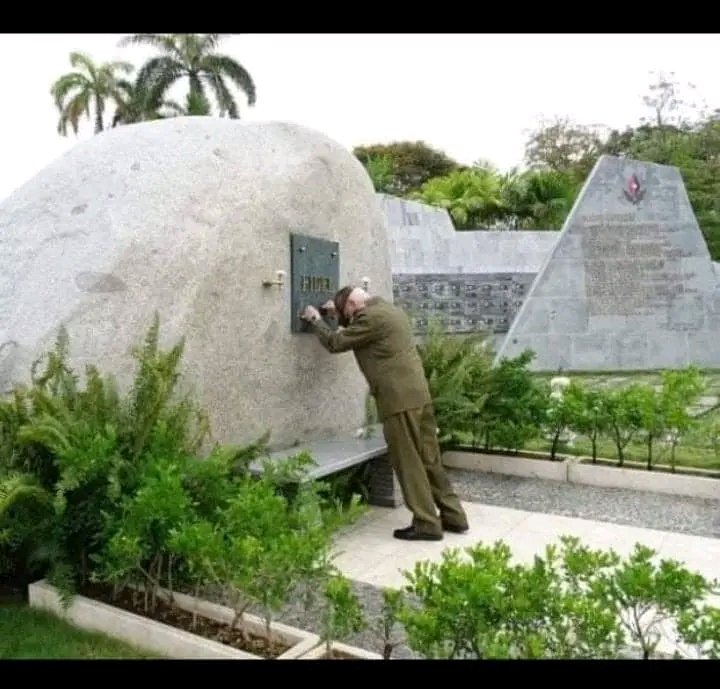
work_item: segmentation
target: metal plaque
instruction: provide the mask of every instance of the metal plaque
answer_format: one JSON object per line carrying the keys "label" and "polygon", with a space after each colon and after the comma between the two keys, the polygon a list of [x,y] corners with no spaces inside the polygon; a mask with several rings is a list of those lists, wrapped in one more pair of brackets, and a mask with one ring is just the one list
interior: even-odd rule
{"label": "metal plaque", "polygon": [[[291,234],[291,332],[309,332],[309,325],[298,316],[307,305],[319,307],[329,299],[332,299],[339,288],[339,242],[296,234]],[[336,324],[335,319],[326,319],[327,324],[334,328]]]}

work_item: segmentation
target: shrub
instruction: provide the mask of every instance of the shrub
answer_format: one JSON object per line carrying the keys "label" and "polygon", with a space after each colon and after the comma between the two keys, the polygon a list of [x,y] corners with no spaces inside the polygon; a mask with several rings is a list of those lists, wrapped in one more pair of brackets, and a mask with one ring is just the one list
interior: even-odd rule
{"label": "shrub", "polygon": [[562,537],[560,548],[553,544],[528,564],[512,564],[510,550],[504,542],[443,551],[442,562],[422,561],[404,575],[408,582],[403,589],[413,598],[404,603],[397,617],[406,629],[409,646],[426,658],[617,658],[628,654],[633,647],[639,647],[643,659],[655,656],[663,624],[676,623],[680,641],[693,644],[707,654],[718,653],[718,609],[700,604],[716,584],[672,561],[653,562],[655,552],[639,544],[624,560],[615,551],[590,550],[573,537]]}
{"label": "shrub", "polygon": [[163,602],[173,604],[173,591],[186,589],[197,593],[209,584],[228,591],[236,614],[233,626],[239,623],[245,610],[253,603],[262,609],[268,638],[273,617],[295,589],[319,590],[331,573],[331,540],[335,529],[355,517],[360,507],[357,495],[340,502],[322,484],[305,479],[313,458],[304,452],[276,463],[266,460],[260,477],[250,473],[249,464],[266,453],[267,434],[245,447],[211,446],[206,454],[201,452],[210,431],[207,417],[188,394],[178,392],[183,340],[165,352],[159,349],[159,321],[157,314],[142,346],[133,351],[139,368],[126,395],[119,395],[112,377],[103,377],[95,367],[87,367],[84,388],[68,364],[68,339],[62,331],[41,375],[32,370],[32,385],[27,391],[20,388],[0,408],[0,566],[7,571],[29,571],[30,562],[42,563],[31,576],[47,576],[59,589],[66,603],[75,591],[109,590],[115,596],[128,589],[136,603],[142,595],[146,613],[155,611],[162,591],[170,590]]}
{"label": "shrub", "polygon": [[526,350],[515,358],[502,358],[489,374],[486,380],[484,392],[486,396],[485,404],[479,416],[475,418],[474,437],[483,440],[486,450],[492,447],[517,450],[539,434],[547,415],[549,389],[531,373],[529,366],[535,354],[531,351]]}
{"label": "shrub", "polygon": [[320,636],[325,645],[325,651],[328,658],[332,658],[332,641],[343,641],[352,634],[363,630],[367,625],[362,606],[357,596],[353,591],[349,580],[341,574],[337,573],[329,578],[324,588],[324,604],[322,614],[322,626]]}
{"label": "shrub", "polygon": [[[19,387],[0,406],[0,481],[7,483],[15,474],[24,474],[24,484],[35,486],[36,508],[44,511],[32,522],[39,527],[24,531],[13,510],[6,510],[0,521],[5,545],[0,546],[5,560],[13,558],[12,570],[46,576],[66,595],[88,581],[93,559],[104,545],[108,528],[143,483],[147,491],[165,489],[175,461],[187,467],[209,434],[207,418],[188,396],[178,395],[179,366],[183,349],[182,340],[166,352],[159,349],[159,318],[156,314],[142,345],[132,352],[138,366],[132,386],[125,397],[120,397],[113,377],[101,375],[95,366],[86,366],[84,388],[68,363],[69,344],[66,331],[61,327],[54,349],[32,365],[30,387]],[[188,481],[190,486],[204,472],[230,472],[230,458],[242,466],[261,452],[261,444],[247,448],[213,448],[208,465],[189,470],[182,478],[176,472],[175,481]],[[208,494],[196,496],[207,511],[218,497],[207,485]],[[215,483],[215,490],[228,490],[228,485]],[[156,485],[149,484],[149,475],[155,476]],[[44,370],[39,372],[42,359],[46,359]],[[152,512],[152,500],[144,509]]]}
{"label": "shrub", "polygon": [[492,354],[482,337],[449,336],[443,333],[438,323],[432,322],[429,327],[427,336],[419,349],[434,405],[436,419],[440,433],[439,439],[442,445],[457,443],[464,434],[471,433],[477,419],[482,414],[487,397],[485,388],[492,364]]}

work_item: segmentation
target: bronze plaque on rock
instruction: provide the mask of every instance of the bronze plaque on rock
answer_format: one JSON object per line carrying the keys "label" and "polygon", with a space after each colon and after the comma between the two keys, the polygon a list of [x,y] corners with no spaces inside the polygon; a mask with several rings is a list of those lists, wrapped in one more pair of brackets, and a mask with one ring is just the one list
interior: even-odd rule
{"label": "bronze plaque on rock", "polygon": [[[291,332],[309,332],[309,325],[298,316],[307,305],[313,305],[318,308],[329,299],[332,299],[339,288],[339,242],[297,234],[291,234]],[[334,328],[336,323],[335,319],[326,319],[329,325]]]}

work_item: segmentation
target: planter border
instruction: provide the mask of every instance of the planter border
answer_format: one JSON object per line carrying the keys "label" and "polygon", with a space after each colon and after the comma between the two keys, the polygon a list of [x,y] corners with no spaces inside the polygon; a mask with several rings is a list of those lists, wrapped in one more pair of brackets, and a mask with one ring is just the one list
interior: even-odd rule
{"label": "planter border", "polygon": [[[80,595],[74,595],[68,607],[64,608],[57,588],[51,585],[45,578],[28,585],[28,597],[30,606],[46,610],[84,629],[100,632],[129,644],[143,651],[155,652],[167,658],[184,659],[232,659],[263,660],[261,656],[236,648],[123,609]],[[270,629],[284,642],[294,644],[276,659],[296,659],[318,644],[319,636],[303,630],[273,622]],[[231,621],[235,612],[230,608],[194,598],[185,594],[173,593],[176,605],[181,608],[191,612],[197,608],[198,614],[220,622]],[[253,615],[245,614],[243,618],[250,631],[265,631],[265,621]]]}
{"label": "planter border", "polygon": [[720,475],[701,470],[695,472],[673,473],[661,464],[648,471],[644,464],[625,462],[625,466],[619,467],[606,458],[598,458],[598,463],[592,464],[590,457],[561,455],[555,460],[540,456],[524,457],[474,450],[454,449],[445,451],[442,456],[443,465],[452,468],[544,479],[583,485],[618,488],[706,499],[720,500]]}
{"label": "planter border", "polygon": [[[291,645],[287,650],[275,659],[296,659],[316,646],[320,639],[318,634],[310,632],[272,620],[270,627],[273,636],[283,643]],[[230,607],[204,600],[185,594],[177,592],[172,592],[174,604],[179,608],[189,612],[196,612],[201,616],[229,625],[235,617],[235,611]],[[266,626],[264,619],[256,615],[244,612],[242,619],[247,629],[252,633],[264,634]],[[161,587],[158,591],[167,598],[170,594],[170,591]]]}
{"label": "planter border", "polygon": [[[382,655],[378,653],[337,641],[331,641],[331,649],[353,656],[352,659],[365,660],[383,660]],[[336,660],[330,659],[324,657],[326,646],[325,642],[322,642],[298,658],[301,660]]]}
{"label": "planter border", "polygon": [[567,482],[568,471],[567,466],[569,460],[565,458],[552,460],[536,457],[531,458],[500,454],[461,450],[448,450],[443,453],[443,465],[450,468],[455,468],[473,471],[480,471]]}

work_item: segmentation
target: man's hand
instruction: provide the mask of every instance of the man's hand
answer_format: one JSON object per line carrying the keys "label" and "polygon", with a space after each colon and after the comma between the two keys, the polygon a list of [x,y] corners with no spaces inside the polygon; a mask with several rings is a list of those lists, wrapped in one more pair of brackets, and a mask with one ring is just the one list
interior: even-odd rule
{"label": "man's hand", "polygon": [[301,314],[300,317],[304,320],[311,322],[317,321],[320,317],[320,314],[316,307],[308,305]]}
{"label": "man's hand", "polygon": [[326,302],[321,307],[329,317],[334,318],[336,317],[336,309],[334,301],[331,299]]}

